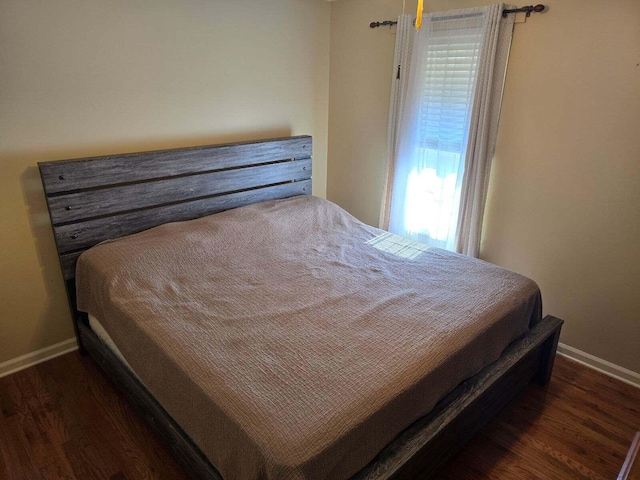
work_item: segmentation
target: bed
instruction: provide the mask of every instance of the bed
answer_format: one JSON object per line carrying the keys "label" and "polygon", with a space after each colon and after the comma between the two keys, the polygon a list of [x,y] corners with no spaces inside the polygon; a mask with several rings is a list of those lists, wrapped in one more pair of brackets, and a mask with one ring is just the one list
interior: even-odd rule
{"label": "bed", "polygon": [[[411,478],[431,476],[529,381],[548,382],[562,321],[550,316],[542,318],[539,291],[531,280],[480,261],[415,244],[361,223],[331,203],[311,196],[311,137],[303,136],[238,144],[201,147],[39,164],[79,343],[121,387],[194,478],[353,479]],[[101,242],[78,262],[79,254]],[[454,285],[468,295],[452,295]],[[413,281],[428,269],[423,282]],[[421,318],[428,304],[428,322]]]}

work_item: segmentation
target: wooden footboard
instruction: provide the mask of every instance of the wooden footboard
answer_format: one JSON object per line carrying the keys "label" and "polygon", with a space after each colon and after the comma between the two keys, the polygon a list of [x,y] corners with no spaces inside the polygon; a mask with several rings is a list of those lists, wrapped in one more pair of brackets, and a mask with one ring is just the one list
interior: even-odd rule
{"label": "wooden footboard", "polygon": [[[436,406],[431,413],[417,421],[402,433],[351,480],[371,480],[431,478],[481,429],[518,393],[532,380],[542,385],[549,381],[555,356],[558,339],[563,320],[547,315],[531,329],[523,338],[514,342],[506,349],[498,360],[484,369],[478,374],[460,385]],[[120,389],[194,479],[222,479],[220,474],[185,432],[162,407],[139,380],[90,329],[86,320],[80,320],[79,331],[85,349]]]}

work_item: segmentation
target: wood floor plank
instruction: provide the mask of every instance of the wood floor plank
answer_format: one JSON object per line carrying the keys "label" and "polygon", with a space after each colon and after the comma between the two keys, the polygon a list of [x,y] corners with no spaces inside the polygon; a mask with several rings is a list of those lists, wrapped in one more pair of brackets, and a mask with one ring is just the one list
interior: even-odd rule
{"label": "wood floor plank", "polygon": [[82,433],[78,432],[73,439],[66,443],[62,446],[66,457],[71,465],[74,473],[77,478],[92,480],[104,480],[110,478],[120,470],[118,465],[111,461],[111,458],[105,459],[105,449],[98,449],[92,442],[95,432],[90,437],[88,433]]}
{"label": "wood floor plank", "polygon": [[16,384],[22,394],[22,400],[24,407],[18,415],[19,421],[28,443],[37,468],[42,472],[60,472],[59,476],[72,477],[68,463],[61,459],[54,440],[49,437],[46,426],[42,425],[41,419],[45,414],[45,407],[42,403],[44,396],[38,385],[37,373],[35,369],[28,369],[15,376]]}
{"label": "wood floor plank", "polygon": [[573,459],[570,455],[550,445],[546,438],[538,438],[518,429],[507,423],[498,421],[489,428],[486,436],[523,458],[528,465],[545,465],[549,476],[553,476],[557,478],[572,479],[606,480],[604,477],[584,465],[581,461]]}
{"label": "wood floor plank", "polygon": [[506,412],[496,423],[501,424],[505,422],[519,431],[535,438],[544,438],[547,445],[572,458],[580,458],[582,463],[587,467],[597,472],[606,471],[611,471],[619,465],[621,460],[620,455],[616,453],[615,448],[607,438],[601,438],[601,436],[562,416],[536,412],[529,408],[521,402],[518,409]]}
{"label": "wood floor plank", "polygon": [[13,382],[13,375],[1,378],[0,379],[0,414],[6,418],[16,413],[14,403],[12,398],[10,394],[11,385]]}
{"label": "wood floor plank", "polygon": [[536,409],[540,412],[549,412],[557,417],[570,420],[584,429],[613,444],[620,444],[626,442],[630,431],[619,419],[613,419],[613,422],[609,421],[608,415],[602,415],[585,408],[583,399],[578,396],[569,396],[563,393],[549,392],[545,397],[542,391],[535,389],[530,389],[527,397],[522,400],[531,408]]}
{"label": "wood floor plank", "polygon": [[5,478],[14,480],[26,478],[24,467],[18,456],[17,449],[19,440],[14,436],[9,427],[4,416],[0,415],[0,455],[1,461],[0,478]]}
{"label": "wood floor plank", "polygon": [[[481,433],[468,447],[464,453],[462,461],[454,460],[442,474],[443,478],[454,480],[465,476],[471,479],[478,479],[485,478],[511,480],[517,478],[523,480],[538,480],[539,476],[534,466],[529,463],[519,455],[485,435]],[[469,471],[469,465],[476,467]],[[460,468],[463,462],[465,467]]]}
{"label": "wood floor plank", "polygon": [[18,415],[14,415],[6,419],[5,424],[12,441],[13,453],[22,468],[24,472],[24,478],[31,480],[41,479],[40,471],[34,458],[34,453],[30,449],[30,445]]}
{"label": "wood floor plank", "polygon": [[[0,480],[30,479],[104,479],[108,480],[147,479],[185,480],[187,476],[167,450],[152,433],[110,381],[90,358],[72,353],[10,376],[0,379]],[[614,479],[623,464],[634,434],[640,429],[640,390],[605,376],[559,356],[551,383],[545,387],[529,386],[455,458],[440,476],[442,480],[502,479],[507,480],[548,479]]]}

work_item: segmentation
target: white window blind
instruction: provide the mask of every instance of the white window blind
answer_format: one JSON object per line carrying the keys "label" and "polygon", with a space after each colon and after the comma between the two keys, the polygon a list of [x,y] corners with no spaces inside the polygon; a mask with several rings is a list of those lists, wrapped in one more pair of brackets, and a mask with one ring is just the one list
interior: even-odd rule
{"label": "white window blind", "polygon": [[456,153],[461,151],[466,138],[478,64],[480,43],[482,38],[482,28],[470,29],[441,29],[432,31],[431,40],[424,54],[426,58],[423,63],[420,117],[420,132],[424,148]]}

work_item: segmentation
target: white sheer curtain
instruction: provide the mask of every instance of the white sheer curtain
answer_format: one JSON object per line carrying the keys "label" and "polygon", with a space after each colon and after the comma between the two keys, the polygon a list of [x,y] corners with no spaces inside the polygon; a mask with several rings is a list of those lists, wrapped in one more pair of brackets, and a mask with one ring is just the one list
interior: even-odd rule
{"label": "white sheer curtain", "polygon": [[406,14],[399,18],[396,45],[396,66],[400,65],[400,79],[395,70],[389,122],[389,164],[386,189],[381,216],[381,226],[393,232],[433,245],[474,256],[478,255],[481,226],[491,161],[493,155],[507,60],[513,27],[513,16],[503,19],[501,15],[504,5],[496,4],[487,7],[432,13],[423,17],[423,28],[417,32],[412,28],[413,18]]}

